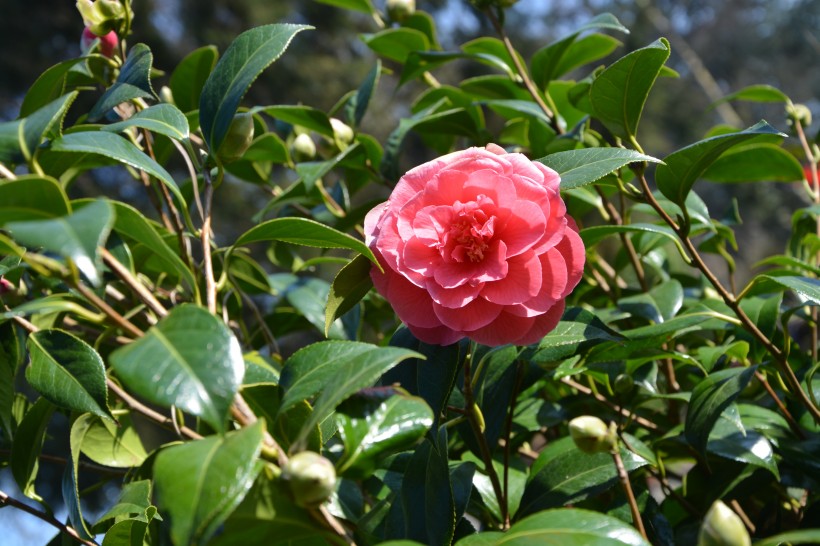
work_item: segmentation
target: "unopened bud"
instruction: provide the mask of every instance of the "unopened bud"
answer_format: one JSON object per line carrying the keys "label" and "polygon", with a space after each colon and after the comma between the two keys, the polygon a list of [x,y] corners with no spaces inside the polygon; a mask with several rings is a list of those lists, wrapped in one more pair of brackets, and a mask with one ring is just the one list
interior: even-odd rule
{"label": "unopened bud", "polygon": [[334,466],[329,460],[317,453],[308,451],[297,453],[283,466],[281,478],[287,482],[296,504],[303,507],[316,507],[327,501],[335,490],[336,482],[336,474]]}
{"label": "unopened bud", "polygon": [[634,384],[634,380],[630,375],[626,374],[619,374],[615,379],[613,387],[614,391],[619,394],[627,394],[633,390]]}
{"label": "unopened bud", "polygon": [[788,104],[786,107],[786,112],[790,125],[799,122],[804,128],[812,124],[812,114],[810,109],[806,105],[797,103],[799,104]]}
{"label": "unopened bud", "polygon": [[126,7],[118,0],[77,0],[76,6],[82,17],[87,28],[96,36],[105,36],[110,32],[118,29],[123,21],[126,17]]}
{"label": "unopened bud", "polygon": [[162,102],[170,104],[175,104],[175,103],[172,91],[168,86],[162,86],[159,92],[159,97]]}
{"label": "unopened bud", "polygon": [[334,118],[330,118],[330,122],[333,129],[334,137],[338,144],[343,148],[350,144],[354,138],[354,133],[352,128],[340,120]]}
{"label": "unopened bud", "polygon": [[220,159],[223,163],[230,163],[241,158],[250,146],[254,137],[254,124],[252,115],[249,113],[238,113],[234,117],[223,140],[218,149],[217,154]]}
{"label": "unopened bud", "polygon": [[583,452],[592,454],[611,451],[617,446],[617,438],[613,429],[605,424],[600,418],[592,416],[583,416],[570,420],[569,427],[570,434],[576,446]]}
{"label": "unopened bud", "polygon": [[0,276],[0,295],[8,294],[16,292],[16,288],[14,284],[8,280]]}
{"label": "unopened bud", "polygon": [[312,160],[316,155],[316,146],[309,134],[301,133],[294,138],[292,145],[292,152],[294,159],[298,162]]}
{"label": "unopened bud", "polygon": [[416,8],[415,0],[387,0],[386,7],[389,18],[394,22],[401,23],[411,16],[415,12]]}
{"label": "unopened bud", "polygon": [[113,57],[116,48],[118,44],[118,37],[115,31],[111,31],[101,36],[96,35],[87,27],[82,31],[81,42],[81,49],[85,54],[91,49],[95,40],[99,39],[99,52],[104,56],[109,58]]}
{"label": "unopened bud", "polygon": [[721,501],[717,500],[712,505],[705,517],[699,533],[697,546],[750,546],[751,542],[748,532],[737,514]]}

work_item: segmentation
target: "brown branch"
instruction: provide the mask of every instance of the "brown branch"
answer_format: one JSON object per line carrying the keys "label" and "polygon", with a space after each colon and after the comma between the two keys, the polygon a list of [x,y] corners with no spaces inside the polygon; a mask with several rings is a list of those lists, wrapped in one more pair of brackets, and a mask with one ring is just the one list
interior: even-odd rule
{"label": "brown branch", "polygon": [[137,296],[155,313],[161,317],[167,316],[168,312],[160,302],[155,297],[139,280],[135,278],[127,268],[121,264],[106,248],[101,248],[101,254],[104,262],[128,287],[132,289]]}
{"label": "brown branch", "polygon": [[590,395],[600,402],[606,405],[628,419],[633,420],[644,428],[655,431],[659,430],[658,425],[644,418],[637,415],[625,408],[618,406],[599,393],[575,381],[568,377],[564,377],[560,381],[586,395]]}
{"label": "brown branch", "polygon": [[[169,429],[175,429],[175,424],[172,418],[164,415],[141,403],[129,394],[110,378],[106,380],[108,389],[115,393],[130,409],[139,413],[151,420]],[[191,439],[197,440],[204,438],[199,433],[185,426],[181,426],[177,428],[181,434]]]}
{"label": "brown branch", "polygon": [[82,538],[76,529],[63,523],[50,515],[13,498],[8,495],[4,491],[0,490],[0,507],[5,506],[13,507],[34,516],[58,529],[63,533],[68,535],[74,540],[80,544],[88,546],[98,546],[95,541]]}
{"label": "brown branch", "polygon": [[618,477],[626,495],[632,516],[634,526],[638,529],[643,538],[648,540],[634,493],[632,489],[628,474],[623,463],[617,443],[611,453],[617,472]]}
{"label": "brown branch", "polygon": [[81,282],[77,281],[74,286],[88,301],[100,309],[114,324],[136,337],[142,337],[145,333],[115,310],[106,302]]}

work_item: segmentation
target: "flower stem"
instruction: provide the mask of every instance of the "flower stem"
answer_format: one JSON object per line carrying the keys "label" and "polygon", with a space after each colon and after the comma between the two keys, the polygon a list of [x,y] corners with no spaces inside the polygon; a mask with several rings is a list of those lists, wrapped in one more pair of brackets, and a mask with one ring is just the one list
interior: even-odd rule
{"label": "flower stem", "polygon": [[628,474],[624,466],[620,453],[619,447],[617,445],[611,452],[618,476],[625,493],[631,512],[634,526],[638,529],[643,538],[648,540],[634,493],[632,489]]}

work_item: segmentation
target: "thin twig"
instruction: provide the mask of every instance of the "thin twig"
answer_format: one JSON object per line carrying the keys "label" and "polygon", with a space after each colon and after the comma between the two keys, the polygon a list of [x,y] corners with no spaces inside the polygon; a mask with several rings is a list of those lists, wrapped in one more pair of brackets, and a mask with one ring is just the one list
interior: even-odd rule
{"label": "thin twig", "polygon": [[201,239],[203,255],[203,266],[205,275],[206,287],[206,299],[209,312],[215,315],[217,310],[216,303],[217,289],[214,277],[210,239],[211,233],[212,205],[214,189],[212,181],[206,169],[203,173],[205,174],[204,216],[201,231]]}
{"label": "thin twig", "polygon": [[[130,409],[139,413],[151,420],[165,427],[172,429],[174,428],[174,423],[172,418],[164,415],[141,403],[129,394],[110,378],[107,378],[107,385],[108,389],[115,393]],[[179,432],[183,435],[191,439],[197,440],[204,438],[199,433],[183,425],[178,428]]]}
{"label": "thin twig", "polygon": [[612,410],[616,411],[625,417],[632,420],[648,430],[659,431],[658,425],[644,418],[637,415],[625,408],[619,406],[612,402],[602,395],[568,377],[564,377],[560,381],[584,394],[593,396],[595,399],[611,408]]}
{"label": "thin twig", "polygon": [[34,516],[56,528],[80,544],[88,546],[98,546],[95,541],[82,538],[76,529],[63,523],[50,515],[13,498],[8,495],[4,491],[0,490],[0,507],[5,506],[9,506],[20,510]]}
{"label": "thin twig", "polygon": [[107,303],[90,289],[80,282],[75,282],[74,286],[87,300],[98,308],[115,324],[136,337],[142,337],[145,333],[115,310]]}
{"label": "thin twig", "polygon": [[[121,475],[125,475],[128,471],[124,469],[107,467],[82,460],[78,460],[78,467],[102,474]],[[39,460],[46,462],[63,465],[68,465],[73,464],[73,462],[62,457],[42,453],[37,456]],[[5,455],[11,455],[12,451],[8,449],[0,449],[0,454]]]}
{"label": "thin twig", "polygon": [[761,372],[756,371],[755,376],[772,399],[787,422],[791,430],[801,439],[806,439],[806,435],[783,403],[766,378]]}
{"label": "thin twig", "polygon": [[14,173],[1,163],[0,164],[0,176],[11,180],[15,180],[17,177]]}
{"label": "thin twig", "polygon": [[648,540],[646,532],[633,490],[632,489],[628,474],[624,466],[620,453],[619,447],[616,445],[611,452],[616,469],[618,477],[624,490],[631,512],[634,526],[638,529],[643,538]]}
{"label": "thin twig", "polygon": [[131,273],[126,267],[121,264],[107,249],[102,248],[100,252],[105,263],[122,281],[132,289],[135,293],[152,311],[161,317],[167,316],[168,312],[164,307],[146,287],[136,278]]}

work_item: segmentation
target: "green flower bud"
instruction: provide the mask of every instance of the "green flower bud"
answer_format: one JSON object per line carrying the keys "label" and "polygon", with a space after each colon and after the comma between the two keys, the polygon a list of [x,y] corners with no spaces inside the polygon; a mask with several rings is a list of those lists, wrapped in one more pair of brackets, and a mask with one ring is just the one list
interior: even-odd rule
{"label": "green flower bud", "polygon": [[389,18],[394,22],[401,23],[414,13],[416,8],[415,0],[387,0],[386,7]]}
{"label": "green flower bud", "polygon": [[812,124],[812,114],[810,109],[806,105],[797,103],[799,104],[788,104],[786,107],[786,113],[790,124],[793,124],[798,121],[804,128]]}
{"label": "green flower bud", "polygon": [[619,394],[627,394],[633,390],[634,386],[634,380],[630,375],[626,374],[619,374],[615,379],[613,386],[614,391]]}
{"label": "green flower bud", "polygon": [[574,419],[569,422],[569,428],[570,434],[577,447],[583,452],[592,454],[611,451],[617,446],[617,438],[615,434],[614,428],[607,426],[600,418],[592,416],[582,416]]}
{"label": "green flower bud", "polygon": [[252,115],[249,113],[238,113],[234,117],[223,141],[217,151],[217,155],[223,163],[230,163],[241,158],[250,146],[254,137],[254,124]]}
{"label": "green flower bud", "polygon": [[165,103],[171,104],[175,104],[175,103],[172,91],[168,86],[162,86],[159,93],[160,100]]}
{"label": "green flower bud", "polygon": [[302,133],[297,135],[292,144],[292,152],[294,159],[298,162],[312,160],[316,155],[316,146],[312,138],[307,133]]}
{"label": "green flower bud", "polygon": [[82,17],[86,26],[90,32],[97,36],[104,36],[113,31],[119,31],[122,24],[126,17],[126,7],[118,0],[77,0],[76,6]]}
{"label": "green flower bud", "polygon": [[354,140],[354,133],[352,128],[343,122],[335,118],[330,118],[330,122],[333,129],[334,137],[340,148],[344,149]]}
{"label": "green flower bud", "polygon": [[699,533],[697,546],[751,546],[751,541],[747,531],[739,516],[721,501],[717,500],[712,505],[705,517]]}
{"label": "green flower bud", "polygon": [[286,481],[296,504],[303,507],[316,507],[327,501],[335,490],[336,482],[336,474],[334,466],[329,460],[317,453],[308,451],[303,451],[290,458],[282,470],[281,478]]}

